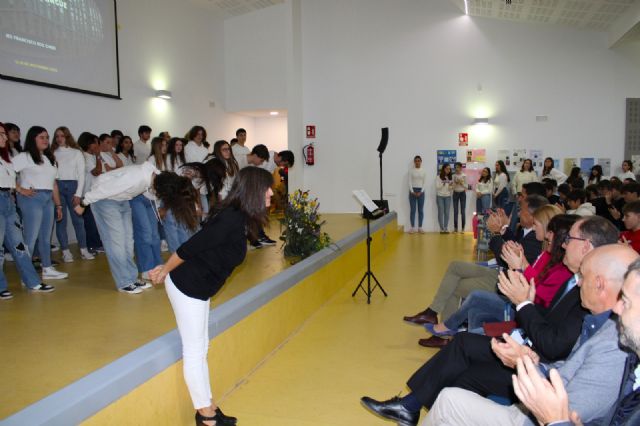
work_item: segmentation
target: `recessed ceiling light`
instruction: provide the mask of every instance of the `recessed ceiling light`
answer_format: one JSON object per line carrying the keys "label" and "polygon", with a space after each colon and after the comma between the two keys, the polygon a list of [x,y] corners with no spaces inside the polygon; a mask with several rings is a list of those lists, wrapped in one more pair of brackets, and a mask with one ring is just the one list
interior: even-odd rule
{"label": "recessed ceiling light", "polygon": [[279,114],[279,112],[277,111],[271,111],[270,114],[272,116],[278,116]]}

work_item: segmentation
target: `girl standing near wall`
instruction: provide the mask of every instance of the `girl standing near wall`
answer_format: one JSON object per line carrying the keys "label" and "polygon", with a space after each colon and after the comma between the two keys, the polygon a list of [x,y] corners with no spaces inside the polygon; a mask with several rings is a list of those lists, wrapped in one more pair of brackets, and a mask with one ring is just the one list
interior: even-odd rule
{"label": "girl standing near wall", "polygon": [[508,202],[509,198],[509,183],[510,179],[505,165],[503,161],[500,160],[495,163],[495,175],[493,184],[494,188],[493,199],[494,197],[494,207],[499,208],[504,208]]}
{"label": "girl standing near wall", "polygon": [[168,170],[176,173],[181,174],[179,171],[180,167],[186,163],[184,148],[185,143],[184,139],[174,137],[169,140],[167,149],[168,155],[167,166]]}
{"label": "girl standing near wall", "polygon": [[486,211],[491,208],[491,203],[493,191],[493,183],[491,177],[491,173],[489,168],[485,167],[482,171],[479,179],[476,185],[476,210],[477,214],[485,214]]}
{"label": "girl standing near wall", "polygon": [[147,161],[154,165],[158,171],[167,171],[167,142],[163,138],[159,137],[154,137],[151,143],[151,153]]}
{"label": "girl standing near wall", "polygon": [[547,157],[544,161],[543,169],[541,177],[541,182],[545,179],[552,179],[556,181],[558,186],[559,185],[565,182],[567,178],[567,176],[559,170],[554,167],[554,161],[552,157]]}
{"label": "girl standing near wall", "polygon": [[239,170],[238,164],[233,154],[232,149],[229,143],[221,139],[214,144],[214,156],[224,163],[226,170],[226,175],[223,182],[223,186],[219,194],[221,200],[225,199],[230,190]]}
{"label": "girl standing near wall", "polygon": [[[421,156],[417,155],[414,158],[414,165],[410,168],[408,177],[409,185],[410,220],[409,234],[417,232],[424,233],[423,225],[424,213],[424,206],[425,196],[424,189],[426,182],[426,173],[422,167],[421,169],[422,161]],[[415,220],[416,210],[418,214],[418,228],[415,227]]]}
{"label": "girl standing near wall", "polygon": [[466,176],[462,171],[462,164],[459,162],[455,162],[455,172],[452,177],[453,183],[453,195],[454,217],[454,232],[458,233],[458,213],[460,210],[461,222],[460,232],[463,233],[464,231],[466,219],[466,188],[467,190]]}
{"label": "girl standing near wall", "polygon": [[117,143],[115,151],[119,157],[122,161],[124,166],[129,166],[135,164],[136,160],[135,155],[133,148],[133,142],[131,136],[123,136]]}
{"label": "girl standing near wall", "polygon": [[515,175],[513,181],[513,188],[514,194],[521,194],[522,190],[522,186],[526,183],[538,181],[537,174],[533,169],[532,160],[528,159],[525,159],[520,170]]}
{"label": "girl standing near wall", "polygon": [[618,176],[620,180],[620,181],[624,182],[625,179],[631,179],[635,181],[636,178],[634,173],[633,172],[633,165],[631,161],[629,160],[624,160],[622,163],[622,173]]}
{"label": "girl standing near wall", "polygon": [[453,182],[452,179],[452,173],[450,164],[444,163],[436,180],[437,205],[438,215],[438,221],[441,234],[448,234],[448,221],[449,221]]}
{"label": "girl standing near wall", "polygon": [[603,180],[603,171],[601,166],[599,165],[594,165],[591,169],[590,174],[588,180],[588,185],[595,185],[599,183],[602,178]]}

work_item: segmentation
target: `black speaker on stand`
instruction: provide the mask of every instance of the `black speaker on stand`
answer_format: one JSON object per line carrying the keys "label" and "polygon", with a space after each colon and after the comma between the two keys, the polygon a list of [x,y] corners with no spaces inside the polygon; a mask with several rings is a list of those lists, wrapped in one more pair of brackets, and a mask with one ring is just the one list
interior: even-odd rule
{"label": "black speaker on stand", "polygon": [[[383,199],[383,154],[387,148],[389,135],[389,131],[388,127],[386,127],[381,129],[381,139],[379,144],[377,150],[379,154],[379,166],[380,188],[380,198],[377,200],[373,200],[374,202],[380,210],[384,211],[385,214],[389,212],[389,208],[388,201]],[[365,207],[362,213],[363,218],[372,219],[376,219],[381,216],[374,217]]]}

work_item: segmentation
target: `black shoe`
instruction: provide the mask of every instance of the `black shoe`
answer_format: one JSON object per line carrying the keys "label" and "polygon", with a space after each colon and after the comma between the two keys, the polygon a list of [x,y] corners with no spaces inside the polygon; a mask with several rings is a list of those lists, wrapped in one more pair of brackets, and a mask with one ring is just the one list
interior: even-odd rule
{"label": "black shoe", "polygon": [[237,420],[230,420],[235,418],[225,416],[218,408],[216,411],[216,415],[212,417],[207,417],[202,415],[196,410],[195,418],[196,426],[208,426],[204,421],[215,421],[215,426],[232,426],[236,424]]}
{"label": "black shoe", "polygon": [[379,416],[398,422],[399,425],[404,426],[416,426],[420,417],[420,412],[411,412],[404,407],[400,402],[400,398],[398,397],[391,398],[390,400],[380,402],[366,396],[361,398],[361,402],[365,407]]}
{"label": "black shoe", "polygon": [[263,245],[260,241],[251,241],[250,244],[249,249],[253,250],[254,249],[260,249],[264,246]]}
{"label": "black shoe", "polygon": [[0,300],[8,300],[13,298],[13,296],[11,292],[7,290],[0,292]]}
{"label": "black shoe", "polygon": [[271,239],[267,236],[264,237],[259,239],[258,241],[264,246],[272,246],[277,244],[277,242]]}
{"label": "black shoe", "polygon": [[235,425],[237,422],[237,418],[235,417],[228,416],[223,413],[219,407],[216,410],[216,417],[220,418],[222,420],[223,424]]}

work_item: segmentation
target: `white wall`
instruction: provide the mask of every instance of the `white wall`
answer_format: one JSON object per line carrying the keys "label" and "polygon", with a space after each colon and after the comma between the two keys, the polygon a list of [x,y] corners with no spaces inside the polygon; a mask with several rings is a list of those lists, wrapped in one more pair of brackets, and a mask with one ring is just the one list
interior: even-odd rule
{"label": "white wall", "polygon": [[[320,198],[325,211],[336,212],[355,211],[359,208],[349,191],[353,188],[364,188],[373,195],[378,194],[378,161],[376,147],[380,138],[380,127],[390,126],[390,142],[385,157],[385,196],[403,221],[408,221],[407,170],[415,154],[422,154],[428,174],[436,176],[436,149],[457,149],[457,133],[467,131],[471,134],[469,148],[487,148],[489,165],[494,163],[496,150],[504,148],[536,148],[553,157],[610,157],[616,165],[622,160],[624,131],[625,97],[640,97],[640,82],[637,64],[621,53],[607,49],[606,34],[553,26],[540,26],[461,16],[460,10],[446,1],[398,0],[392,2],[384,0],[301,0],[303,119],[298,125],[317,124],[316,165],[304,168],[304,186]],[[437,226],[433,179],[427,189],[426,226],[432,230]],[[491,125],[485,135],[469,125],[476,115],[490,117]],[[537,123],[534,117],[539,114],[549,115],[549,122]],[[468,197],[468,212],[473,211],[473,197]]]}
{"label": "white wall", "polygon": [[262,117],[255,119],[255,136],[250,138],[248,145],[252,146],[258,144],[264,144],[271,150],[277,152],[288,149],[287,136],[287,117]]}
{"label": "white wall", "polygon": [[[67,125],[76,136],[82,131],[105,132],[118,127],[135,138],[138,125],[145,123],[154,128],[154,134],[167,129],[173,135],[183,135],[195,123],[206,127],[211,141],[232,138],[237,127],[244,127],[253,132],[254,119],[227,113],[222,110],[224,95],[224,28],[221,20],[205,9],[196,7],[187,2],[178,2],[170,0],[126,0],[118,2],[119,44],[120,63],[121,101],[79,94],[0,80],[0,121],[16,122],[25,132],[32,123],[42,125],[53,131],[58,125]],[[153,98],[154,89],[167,89],[173,93],[173,100],[167,101]],[[210,107],[210,102],[215,102],[215,107]]]}

